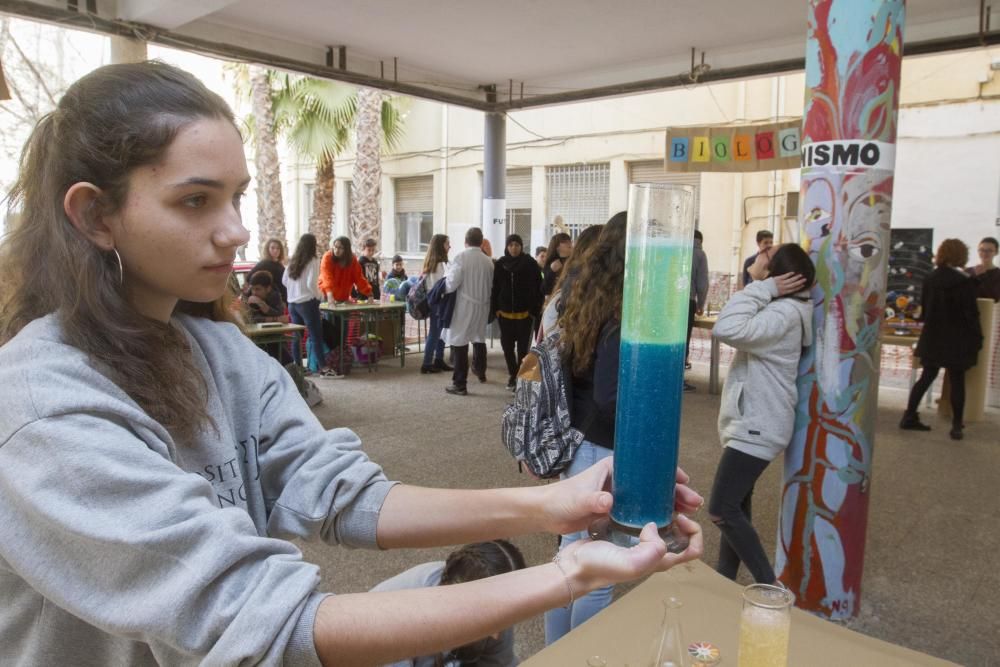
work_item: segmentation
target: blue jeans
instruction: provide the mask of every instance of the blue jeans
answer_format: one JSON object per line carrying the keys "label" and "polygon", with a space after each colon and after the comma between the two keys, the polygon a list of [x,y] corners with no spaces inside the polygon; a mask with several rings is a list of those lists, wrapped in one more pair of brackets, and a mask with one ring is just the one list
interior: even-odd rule
{"label": "blue jeans", "polygon": [[441,337],[442,329],[442,324],[437,314],[431,313],[429,317],[429,324],[425,344],[423,366],[430,366],[436,360],[443,361],[444,357],[444,342]]}
{"label": "blue jeans", "polygon": [[[561,607],[545,612],[545,644],[550,645],[609,605],[612,598],[613,586],[607,586],[591,592],[577,599],[569,607]],[[560,475],[563,479],[577,475],[599,461],[613,455],[613,450],[595,444],[585,440],[578,449],[567,471]],[[560,542],[560,550],[579,540],[588,539],[588,534],[586,530],[562,536]]]}
{"label": "blue jeans", "polygon": [[[322,321],[320,311],[320,303],[318,299],[313,299],[305,302],[289,304],[290,318],[292,323],[307,326],[309,337],[313,343],[310,347],[309,369],[317,373],[323,368],[322,347],[323,336],[322,331]],[[293,348],[293,357],[296,364],[301,365],[302,358],[300,338],[297,334]]]}

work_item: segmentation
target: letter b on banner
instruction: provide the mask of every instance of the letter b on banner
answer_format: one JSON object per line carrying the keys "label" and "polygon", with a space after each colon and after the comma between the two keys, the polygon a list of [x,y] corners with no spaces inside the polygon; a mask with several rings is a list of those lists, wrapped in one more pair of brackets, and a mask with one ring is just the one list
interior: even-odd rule
{"label": "letter b on banner", "polygon": [[671,142],[670,157],[670,161],[677,162],[688,162],[688,154],[689,138],[674,137]]}

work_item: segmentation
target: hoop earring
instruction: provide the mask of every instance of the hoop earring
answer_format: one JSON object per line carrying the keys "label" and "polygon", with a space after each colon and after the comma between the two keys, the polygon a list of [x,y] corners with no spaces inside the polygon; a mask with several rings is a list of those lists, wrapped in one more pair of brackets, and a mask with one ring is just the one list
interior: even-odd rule
{"label": "hoop earring", "polygon": [[118,265],[119,279],[119,284],[123,286],[123,264],[120,255],[115,247],[112,247],[111,251],[113,252],[117,260]]}

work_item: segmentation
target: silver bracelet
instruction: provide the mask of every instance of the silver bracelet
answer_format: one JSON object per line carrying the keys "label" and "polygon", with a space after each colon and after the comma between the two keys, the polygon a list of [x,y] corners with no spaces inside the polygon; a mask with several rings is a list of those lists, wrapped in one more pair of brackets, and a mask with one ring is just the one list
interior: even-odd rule
{"label": "silver bracelet", "polygon": [[574,590],[567,574],[561,563],[561,553],[557,553],[552,560],[563,576],[566,587],[569,594],[569,601],[566,606],[567,607],[571,606],[575,600]]}

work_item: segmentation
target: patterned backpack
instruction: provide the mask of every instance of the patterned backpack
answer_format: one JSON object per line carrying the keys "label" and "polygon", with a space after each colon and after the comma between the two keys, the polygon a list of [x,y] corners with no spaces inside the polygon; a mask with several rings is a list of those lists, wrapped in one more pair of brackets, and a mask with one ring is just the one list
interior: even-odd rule
{"label": "patterned backpack", "polygon": [[417,284],[413,287],[409,289],[406,295],[406,309],[413,320],[422,320],[427,318],[430,313],[430,307],[428,301],[428,291],[426,277],[422,276]]}
{"label": "patterned backpack", "polygon": [[[543,479],[556,477],[569,466],[584,437],[582,432],[571,426],[571,417],[568,399],[569,387],[566,374],[561,362],[559,349],[560,331],[557,329],[532,348],[523,360],[518,373],[513,402],[503,411],[501,423],[501,437],[506,448],[519,463],[526,465],[533,475]],[[584,431],[592,415],[588,415]]]}

